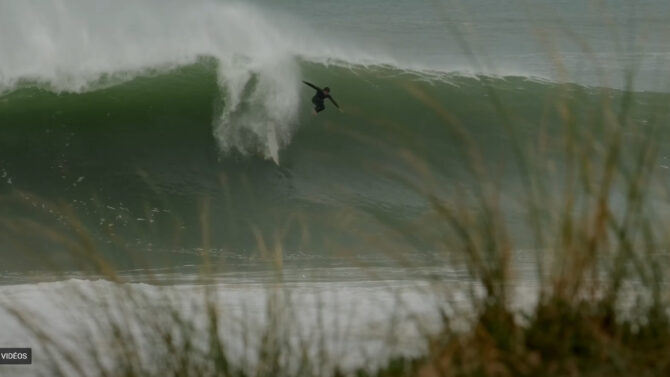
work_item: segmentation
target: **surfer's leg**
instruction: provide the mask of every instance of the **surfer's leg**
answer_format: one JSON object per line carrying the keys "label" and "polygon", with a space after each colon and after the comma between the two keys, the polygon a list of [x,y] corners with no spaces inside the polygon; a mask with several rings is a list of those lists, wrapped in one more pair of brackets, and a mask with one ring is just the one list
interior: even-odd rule
{"label": "surfer's leg", "polygon": [[314,113],[315,115],[319,112],[323,111],[325,108],[324,101],[317,96],[315,96],[312,98],[312,102],[315,106],[314,109]]}

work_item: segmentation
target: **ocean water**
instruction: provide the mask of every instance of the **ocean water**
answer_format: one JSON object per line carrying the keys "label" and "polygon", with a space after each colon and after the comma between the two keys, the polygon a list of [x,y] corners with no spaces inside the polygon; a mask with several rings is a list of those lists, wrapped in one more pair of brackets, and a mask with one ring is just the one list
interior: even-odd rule
{"label": "ocean water", "polygon": [[[517,187],[511,139],[497,106],[502,105],[509,113],[523,144],[542,130],[559,133],[560,115],[553,103],[567,96],[580,106],[576,112],[589,120],[603,97],[611,98],[615,108],[623,88],[636,91],[634,111],[640,124],[664,117],[668,99],[670,51],[665,39],[670,33],[667,1],[585,1],[444,1],[238,2],[216,1],[51,1],[6,1],[0,8],[0,47],[6,52],[0,60],[0,192],[5,200],[0,253],[13,256],[19,246],[37,255],[13,257],[2,267],[10,271],[32,268],[46,256],[59,268],[68,269],[66,240],[35,236],[38,225],[72,237],[73,222],[80,223],[96,248],[121,267],[160,267],[196,262],[204,247],[218,255],[240,257],[259,256],[259,237],[272,244],[280,238],[285,255],[325,257],[342,250],[357,258],[385,250],[389,228],[407,228],[431,206],[416,187],[430,180],[407,155],[427,163],[439,196],[457,188],[468,192],[474,185],[463,140],[447,125],[439,107],[466,129],[490,161],[498,161],[513,193]],[[337,112],[332,105],[317,117],[311,116],[311,89],[301,83],[302,79],[330,88],[345,112]],[[431,237],[416,236],[407,249],[435,251]]]}
{"label": "ocean water", "polygon": [[[472,172],[472,141],[490,170],[486,178],[499,183],[502,206],[519,250],[530,247],[524,234],[522,197],[524,184],[518,164],[515,143],[534,146],[548,140],[548,151],[539,160],[554,158],[561,149],[563,103],[571,105],[579,125],[600,119],[605,101],[615,114],[625,106],[633,123],[627,142],[641,139],[653,123],[658,134],[660,172],[668,168],[667,125],[670,99],[670,3],[666,1],[482,0],[458,1],[398,0],[286,1],[160,0],[9,0],[0,2],[0,274],[3,299],[26,303],[34,311],[59,312],[40,298],[61,293],[63,284],[84,290],[107,289],[108,282],[96,280],[111,266],[138,291],[153,292],[154,285],[174,284],[176,293],[195,288],[203,261],[230,274],[214,284],[222,295],[263,301],[258,285],[266,284],[274,268],[284,266],[294,285],[289,289],[342,292],[365,303],[386,299],[405,279],[421,287],[430,275],[468,283],[467,274],[451,269],[443,239],[447,226],[432,214],[431,199],[469,202],[483,179]],[[325,112],[312,116],[311,90],[301,80],[330,87],[343,112],[327,102]],[[436,308],[444,301],[428,299],[417,289],[407,300],[421,301],[409,310],[437,321]],[[393,320],[370,307],[355,319],[358,327]],[[525,285],[533,286],[532,262],[521,256],[517,264]],[[541,176],[557,188],[562,184],[557,172],[540,170]],[[59,331],[68,331],[66,309],[53,320]],[[358,304],[349,302],[334,309],[334,318],[347,318],[347,309]],[[340,274],[353,266],[369,268],[368,273]],[[15,339],[29,339],[21,330],[12,329]],[[659,196],[658,209],[668,208]],[[635,93],[630,105],[625,93]]]}

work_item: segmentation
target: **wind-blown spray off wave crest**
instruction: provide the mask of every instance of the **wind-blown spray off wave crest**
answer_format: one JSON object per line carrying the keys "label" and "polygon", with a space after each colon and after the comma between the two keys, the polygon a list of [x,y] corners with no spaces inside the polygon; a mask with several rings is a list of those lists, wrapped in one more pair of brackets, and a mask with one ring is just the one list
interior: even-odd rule
{"label": "wind-blown spray off wave crest", "polygon": [[279,149],[288,143],[296,123],[299,77],[298,56],[314,60],[348,56],[353,58],[365,56],[350,49],[335,51],[332,42],[321,48],[324,39],[284,15],[272,14],[251,5],[236,3],[223,3],[206,0],[197,1],[153,0],[139,2],[126,0],[112,2],[83,0],[28,0],[0,3],[0,24],[4,27],[0,37],[0,49],[11,52],[0,59],[0,93],[6,93],[20,86],[36,85],[54,92],[83,92],[98,89],[154,72],[161,72],[193,63],[204,56],[216,58],[218,66],[218,82],[223,103],[215,105],[219,112],[214,121],[214,134],[224,152],[236,150],[244,154],[260,153],[277,161]]}

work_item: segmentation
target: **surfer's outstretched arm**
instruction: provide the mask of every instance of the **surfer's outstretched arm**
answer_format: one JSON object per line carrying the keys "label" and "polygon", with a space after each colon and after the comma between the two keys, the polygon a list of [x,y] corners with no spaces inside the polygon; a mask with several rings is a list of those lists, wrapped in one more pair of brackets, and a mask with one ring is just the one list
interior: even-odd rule
{"label": "surfer's outstretched arm", "polygon": [[327,97],[338,109],[340,108],[336,101],[334,100],[332,96],[328,95]]}
{"label": "surfer's outstretched arm", "polygon": [[309,86],[319,91],[323,90],[322,89],[310,83],[303,80],[303,84],[304,83]]}

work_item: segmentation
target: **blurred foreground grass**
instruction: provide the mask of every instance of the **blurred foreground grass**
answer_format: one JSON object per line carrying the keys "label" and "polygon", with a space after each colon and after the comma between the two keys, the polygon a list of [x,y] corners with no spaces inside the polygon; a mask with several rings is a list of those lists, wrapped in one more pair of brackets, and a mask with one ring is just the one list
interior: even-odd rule
{"label": "blurred foreground grass", "polygon": [[[418,226],[442,230],[434,243],[455,263],[463,263],[474,288],[467,297],[470,309],[465,313],[443,312],[441,330],[423,333],[426,349],[422,355],[395,356],[364,369],[342,369],[338,360],[327,360],[324,323],[316,313],[317,332],[307,337],[300,333],[296,312],[306,309],[293,306],[284,286],[282,232],[269,236],[255,229],[259,253],[276,267],[276,280],[265,290],[262,327],[253,330],[262,334],[253,341],[243,313],[236,332],[222,331],[222,319],[229,315],[217,297],[217,286],[209,283],[208,274],[216,263],[208,258],[210,232],[206,199],[200,211],[204,255],[199,305],[190,306],[178,296],[155,289],[151,294],[132,289],[98,250],[94,238],[69,207],[53,204],[53,210],[64,215],[60,227],[48,227],[34,221],[1,215],[2,235],[35,234],[35,244],[10,245],[29,254],[31,248],[44,248],[39,239],[63,245],[85,270],[93,271],[111,284],[75,289],[67,293],[76,299],[85,319],[76,318],[79,337],[65,338],[53,335],[48,323],[35,319],[34,309],[4,296],[1,308],[33,336],[40,349],[40,374],[56,376],[376,376],[670,376],[670,321],[666,279],[668,234],[662,206],[667,205],[667,186],[658,170],[661,130],[667,126],[667,114],[647,114],[650,121],[641,124],[634,114],[636,94],[632,87],[619,91],[601,88],[596,107],[587,110],[581,105],[586,89],[567,84],[557,86],[557,92],[545,99],[550,110],[559,114],[559,127],[546,127],[540,118],[532,140],[521,135],[518,118],[485,78],[480,79],[515,157],[514,169],[520,180],[516,201],[525,217],[510,231],[509,197],[504,198],[498,162],[487,161],[481,146],[445,104],[420,85],[408,84],[406,91],[439,117],[465,150],[464,158],[477,184],[446,199],[433,173],[438,169],[422,159],[419,149],[393,149],[399,159],[423,178],[418,181],[379,171],[405,183],[430,203],[430,212]],[[519,230],[535,247],[537,304],[522,311],[514,307],[515,255]],[[230,337],[245,345],[243,354],[230,352]],[[418,229],[392,229],[398,235],[416,238]]]}

